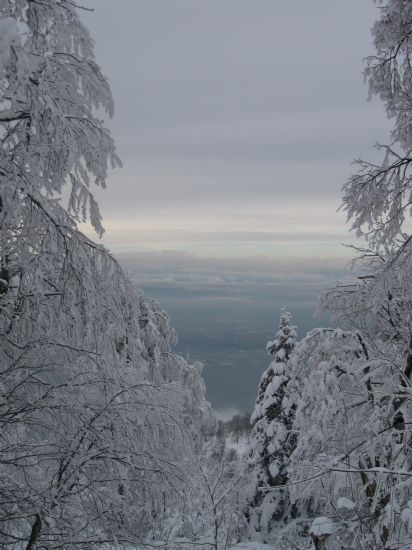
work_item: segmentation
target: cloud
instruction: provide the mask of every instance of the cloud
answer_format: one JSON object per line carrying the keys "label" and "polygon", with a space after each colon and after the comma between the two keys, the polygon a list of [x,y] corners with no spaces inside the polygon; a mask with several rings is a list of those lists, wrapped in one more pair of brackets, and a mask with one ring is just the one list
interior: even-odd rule
{"label": "cloud", "polygon": [[278,272],[289,273],[294,270],[309,272],[322,272],[344,268],[348,263],[347,259],[337,257],[323,258],[319,257],[305,258],[272,258],[258,255],[245,257],[227,258],[210,257],[206,258],[179,251],[170,250],[158,252],[120,252],[116,255],[124,265],[146,270],[155,269],[163,269],[167,271],[171,268],[178,270],[199,270],[206,269],[241,272],[257,270],[262,273],[271,273]]}
{"label": "cloud", "polygon": [[[240,226],[252,231],[250,215],[261,223],[270,210],[272,222],[265,225],[264,230],[318,233],[320,224],[330,233],[343,232],[343,219],[334,213],[340,202],[341,187],[351,172],[350,163],[354,157],[364,156],[375,159],[371,146],[376,140],[386,141],[390,126],[378,101],[366,102],[367,91],[362,80],[363,58],[371,51],[369,29],[376,15],[376,6],[356,0],[334,3],[327,0],[299,4],[261,0],[258,8],[248,0],[209,1],[202,3],[185,0],[163,3],[158,0],[122,0],[121,7],[109,0],[88,0],[95,11],[82,13],[96,41],[96,57],[111,81],[116,104],[115,118],[109,122],[125,167],[110,174],[107,192],[96,192],[107,225],[118,237],[113,247],[122,248],[121,240],[140,239],[134,230],[136,219],[158,225],[166,218],[175,222],[187,219],[189,213],[198,221],[188,232],[211,220],[223,231],[232,229],[231,216],[235,215]],[[200,251],[202,242],[198,238],[192,247]]]}
{"label": "cloud", "polygon": [[199,360],[205,363],[204,375],[209,399],[221,412],[222,417],[229,418],[235,411],[251,409],[255,398],[257,385],[263,371],[269,362],[266,350],[266,342],[271,339],[278,325],[280,308],[285,307],[291,311],[300,336],[315,326],[329,324],[329,320],[324,321],[313,317],[321,291],[339,279],[344,280],[352,275],[344,271],[347,260],[340,258],[270,258],[261,256],[228,258],[208,258],[177,251],[117,254],[119,260],[148,296],[155,298],[169,313],[172,325],[178,330],[179,342],[176,351],[192,360]]}
{"label": "cloud", "polygon": [[[143,288],[157,289],[178,289],[193,293],[205,293],[208,300],[214,299],[222,301],[234,298],[238,300],[256,299],[257,296],[277,294],[281,291],[296,301],[297,297],[303,300],[331,284],[338,279],[348,278],[350,274],[345,271],[349,261],[341,258],[301,258],[277,259],[261,257],[229,258],[203,258],[187,253],[169,251],[158,253],[120,253],[118,257],[123,266],[130,271]],[[196,299],[202,299],[205,297],[197,295]]]}
{"label": "cloud", "polygon": [[[333,206],[320,200],[315,203],[320,212],[325,212],[322,216],[315,210],[296,207],[292,211],[278,200],[271,209],[270,200],[261,211],[251,201],[248,213],[238,212],[236,206],[228,212],[212,206],[208,212],[184,208],[185,202],[180,205],[180,216],[173,217],[158,209],[156,213],[144,212],[139,216],[133,217],[126,211],[121,218],[105,221],[106,232],[101,242],[114,252],[136,252],[172,250],[191,253],[205,257],[234,257],[261,256],[290,258],[297,257],[350,257],[350,252],[341,243],[354,243],[354,235],[347,232],[342,217],[334,216]],[[93,238],[93,232],[89,226],[83,229]]]}

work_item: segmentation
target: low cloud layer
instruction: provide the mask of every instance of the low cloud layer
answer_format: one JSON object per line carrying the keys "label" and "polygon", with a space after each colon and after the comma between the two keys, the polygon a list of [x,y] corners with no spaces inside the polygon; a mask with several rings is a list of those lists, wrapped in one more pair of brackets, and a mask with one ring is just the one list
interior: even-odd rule
{"label": "low cloud layer", "polygon": [[273,337],[278,325],[280,308],[285,307],[291,311],[301,337],[314,326],[328,324],[328,319],[319,319],[314,315],[319,295],[323,289],[340,280],[351,277],[351,273],[344,270],[348,260],[311,258],[303,259],[273,259],[262,257],[232,258],[202,258],[186,253],[169,251],[161,253],[130,253],[118,255],[120,262],[149,296],[157,299],[168,312],[180,338],[177,351],[192,360],[199,360],[205,363],[204,375],[206,380],[208,397],[219,410],[250,410],[253,404],[259,379],[270,360],[265,350],[266,342]]}
{"label": "low cloud layer", "polygon": [[205,258],[186,253],[174,251],[156,253],[119,253],[118,257],[124,267],[133,273],[142,287],[180,289],[197,292],[204,291],[217,295],[227,295],[228,289],[231,296],[248,293],[263,293],[280,289],[302,287],[302,296],[309,289],[320,289],[342,277],[347,276],[349,264],[348,259],[338,258],[268,258],[263,256],[232,258]]}

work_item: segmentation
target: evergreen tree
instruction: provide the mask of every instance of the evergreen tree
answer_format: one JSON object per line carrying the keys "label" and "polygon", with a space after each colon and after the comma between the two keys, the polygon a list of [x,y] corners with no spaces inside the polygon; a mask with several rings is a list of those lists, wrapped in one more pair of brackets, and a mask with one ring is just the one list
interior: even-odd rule
{"label": "evergreen tree", "polygon": [[285,399],[286,388],[291,378],[289,359],[296,344],[297,336],[296,327],[291,324],[291,316],[289,312],[281,310],[279,329],[273,341],[268,341],[267,350],[274,358],[272,362],[261,378],[255,408],[251,418],[253,432],[251,441],[250,462],[254,472],[251,498],[249,508],[249,520],[251,532],[261,532],[261,538],[266,539],[272,520],[279,520],[288,515],[285,491],[265,492],[263,488],[283,486],[287,481],[287,473],[286,469],[295,443],[295,437],[291,431],[294,407],[285,407]]}

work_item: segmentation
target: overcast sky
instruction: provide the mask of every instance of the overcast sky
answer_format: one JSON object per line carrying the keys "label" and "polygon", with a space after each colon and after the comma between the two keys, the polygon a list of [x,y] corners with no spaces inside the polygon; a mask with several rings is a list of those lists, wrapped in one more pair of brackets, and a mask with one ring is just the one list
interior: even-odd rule
{"label": "overcast sky", "polygon": [[340,188],[351,172],[350,164],[355,157],[373,157],[373,142],[387,140],[389,125],[379,101],[367,102],[367,89],[362,78],[363,58],[372,52],[370,28],[376,17],[376,7],[371,0],[300,0],[293,2],[274,0],[88,0],[84,3],[96,10],[83,16],[96,42],[96,59],[110,79],[116,106],[115,117],[109,124],[125,167],[110,174],[108,190],[98,194],[107,231],[104,242],[115,252],[123,250],[179,250],[205,256],[244,256],[262,254],[277,256],[334,256],[346,253],[339,243],[348,239],[342,213],[336,213],[340,200]]}

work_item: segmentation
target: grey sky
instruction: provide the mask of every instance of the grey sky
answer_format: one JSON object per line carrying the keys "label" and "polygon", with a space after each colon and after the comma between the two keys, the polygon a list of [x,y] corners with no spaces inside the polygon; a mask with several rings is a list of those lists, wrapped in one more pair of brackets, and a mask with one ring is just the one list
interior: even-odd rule
{"label": "grey sky", "polygon": [[255,251],[274,255],[307,254],[306,242],[311,240],[310,254],[334,255],[343,253],[337,243],[346,239],[343,214],[336,214],[342,184],[350,173],[353,157],[373,157],[372,147],[376,140],[386,141],[389,125],[379,101],[366,102],[367,90],[362,78],[363,58],[373,51],[369,30],[376,17],[376,6],[370,0],[323,0],[287,2],[276,0],[86,0],[96,12],[83,14],[96,43],[96,58],[111,81],[116,107],[115,118],[109,123],[125,166],[111,175],[108,190],[98,194],[107,229],[106,244],[115,251],[123,249],[154,250],[168,248],[208,255],[247,255],[254,252],[243,237],[255,232],[300,234],[286,248],[267,238],[254,240]]}

